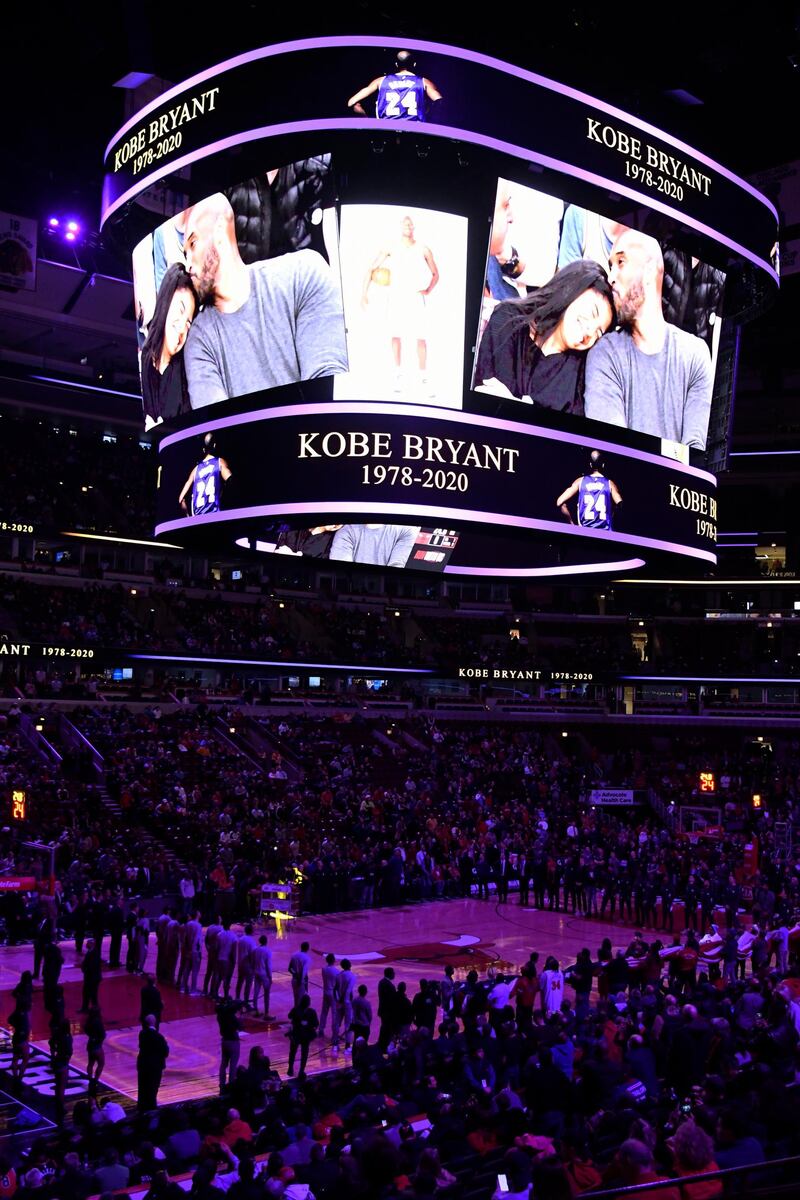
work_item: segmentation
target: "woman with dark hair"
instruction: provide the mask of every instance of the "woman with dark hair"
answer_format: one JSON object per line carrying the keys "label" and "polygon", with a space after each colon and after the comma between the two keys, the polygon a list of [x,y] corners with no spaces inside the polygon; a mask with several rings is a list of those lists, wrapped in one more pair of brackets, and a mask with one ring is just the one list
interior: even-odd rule
{"label": "woman with dark hair", "polygon": [[584,411],[584,382],[586,353],[615,322],[613,294],[605,272],[594,260],[580,259],[568,264],[556,273],[551,280],[522,299],[502,302],[492,313],[478,348],[473,386],[484,388],[491,393],[518,399],[552,409],[581,415]]}
{"label": "woman with dark hair", "polygon": [[182,353],[198,304],[191,277],[181,263],[174,263],[166,270],[157,296],[155,306],[141,354],[141,382],[146,428],[190,410],[188,389]]}

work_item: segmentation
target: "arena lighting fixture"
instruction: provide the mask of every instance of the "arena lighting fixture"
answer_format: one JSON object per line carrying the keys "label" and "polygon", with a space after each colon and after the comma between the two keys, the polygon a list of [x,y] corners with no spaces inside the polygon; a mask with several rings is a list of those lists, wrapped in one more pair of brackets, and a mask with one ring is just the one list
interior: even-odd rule
{"label": "arena lighting fixture", "polygon": [[680,579],[663,579],[622,577],[613,580],[613,584],[659,585],[657,586],[672,585],[700,587],[743,586],[760,588],[766,586],[785,586],[798,587],[798,581],[795,577],[791,579],[751,578],[726,579],[708,578]]}
{"label": "arena lighting fixture", "polygon": [[66,218],[62,216],[53,215],[47,221],[47,230],[51,233],[60,232],[64,240],[70,242],[74,242],[78,239],[82,232],[82,227],[79,221],[73,217]]}
{"label": "arena lighting fixture", "polygon": [[686,89],[680,88],[669,89],[665,90],[664,95],[674,100],[681,105],[695,107],[704,105],[704,101]]}
{"label": "arena lighting fixture", "polygon": [[130,538],[71,531],[61,531],[60,536],[65,536],[87,540],[93,540],[118,544],[146,546],[157,549],[169,548],[176,549],[183,549],[183,547],[175,544],[151,540]]}
{"label": "arena lighting fixture", "polygon": [[299,668],[305,670],[318,671],[325,670],[350,671],[363,675],[403,675],[430,676],[434,674],[434,668],[412,668],[375,666],[360,664],[356,665],[328,662],[324,663],[277,660],[245,659],[199,656],[134,653],[127,655],[129,659],[157,662],[194,663],[206,665],[255,666],[281,668]]}
{"label": "arena lighting fixture", "polygon": [[151,73],[132,70],[128,72],[111,86],[126,90],[134,90],[154,77]]}
{"label": "arena lighting fixture", "polygon": [[733,677],[660,675],[624,675],[619,677],[619,681],[635,683],[644,682],[663,682],[713,684],[727,683],[734,684],[760,684],[765,685],[788,684],[797,686],[798,682],[797,677],[747,677],[741,676]]}
{"label": "arena lighting fixture", "polygon": [[119,396],[136,401],[141,405],[141,396],[108,387],[100,387],[65,379],[32,374],[29,378],[34,381],[54,384],[74,390],[87,391]]}

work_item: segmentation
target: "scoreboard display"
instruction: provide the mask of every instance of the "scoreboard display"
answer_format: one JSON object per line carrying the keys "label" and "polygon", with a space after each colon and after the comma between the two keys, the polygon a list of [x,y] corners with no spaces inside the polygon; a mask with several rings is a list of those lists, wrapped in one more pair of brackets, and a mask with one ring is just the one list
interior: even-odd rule
{"label": "scoreboard display", "polygon": [[104,222],[132,252],[144,426],[158,431],[160,463],[156,537],[209,551],[230,549],[442,572],[447,575],[523,578],[705,567],[716,563],[716,464],[727,438],[737,330],[746,313],[777,290],[775,209],[750,184],[668,134],[589,96],[501,61],[450,46],[362,37],[307,40],[255,50],[191,78],[134,115],[111,141],[105,159]]}

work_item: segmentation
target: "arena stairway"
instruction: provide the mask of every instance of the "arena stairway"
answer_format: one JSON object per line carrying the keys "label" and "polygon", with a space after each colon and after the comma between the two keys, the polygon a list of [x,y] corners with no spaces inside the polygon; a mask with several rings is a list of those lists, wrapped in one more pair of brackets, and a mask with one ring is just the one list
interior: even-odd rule
{"label": "arena stairway", "polygon": [[188,869],[188,864],[178,856],[170,846],[160,839],[154,837],[149,827],[136,820],[135,814],[125,812],[120,804],[110,793],[107,786],[107,766],[103,756],[81,730],[63,712],[58,714],[58,740],[62,747],[74,750],[79,749],[90,754],[95,776],[93,791],[105,810],[120,824],[121,830],[129,829],[132,824],[140,840],[148,850],[152,849],[157,856],[164,856],[176,880]]}
{"label": "arena stairway", "polygon": [[230,734],[230,727],[226,722],[222,722],[225,731],[230,743],[267,772],[272,767],[272,754],[279,754],[288,778],[291,782],[300,782],[304,777],[304,769],[296,753],[284,741],[277,737],[259,721],[252,717],[238,718],[235,726],[236,734]]}

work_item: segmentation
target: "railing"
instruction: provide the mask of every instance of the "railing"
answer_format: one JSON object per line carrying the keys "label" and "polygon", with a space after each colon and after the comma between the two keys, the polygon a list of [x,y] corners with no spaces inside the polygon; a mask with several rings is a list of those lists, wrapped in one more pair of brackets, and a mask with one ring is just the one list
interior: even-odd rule
{"label": "railing", "polygon": [[673,831],[675,830],[678,818],[678,813],[677,809],[666,804],[662,798],[650,787],[647,791],[648,800],[651,808],[659,817],[663,824]]}
{"label": "railing", "polygon": [[22,736],[34,753],[41,757],[51,765],[60,766],[62,761],[62,757],[40,730],[36,728],[35,720],[29,714],[23,714],[20,720],[19,728]]}
{"label": "railing", "polygon": [[[798,1179],[800,1175],[800,1156],[792,1156],[714,1171],[682,1176],[675,1178],[663,1178],[653,1182],[590,1191],[582,1194],[597,1200],[610,1200],[631,1195],[645,1195],[649,1192],[662,1190],[671,1187],[679,1190],[689,1184],[701,1182],[705,1184],[716,1179],[722,1181],[753,1177],[756,1185],[751,1181],[747,1186],[748,1200],[758,1196],[763,1200],[782,1194],[785,1190],[790,1189],[793,1195],[797,1195]],[[788,1168],[786,1182],[758,1185],[757,1179],[776,1170]]]}
{"label": "railing", "polygon": [[104,778],[105,768],[104,758],[96,748],[62,711],[59,715],[59,732],[64,743],[72,749],[87,751],[90,755],[95,772],[101,780]]}

